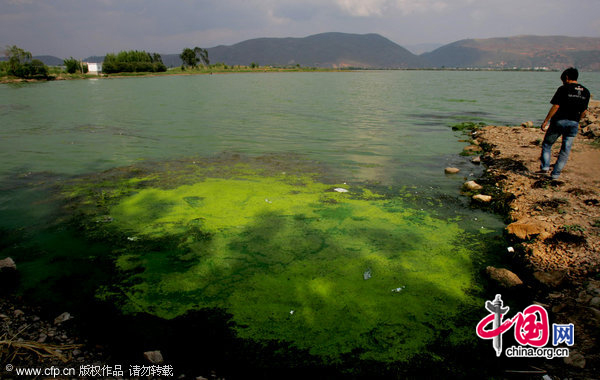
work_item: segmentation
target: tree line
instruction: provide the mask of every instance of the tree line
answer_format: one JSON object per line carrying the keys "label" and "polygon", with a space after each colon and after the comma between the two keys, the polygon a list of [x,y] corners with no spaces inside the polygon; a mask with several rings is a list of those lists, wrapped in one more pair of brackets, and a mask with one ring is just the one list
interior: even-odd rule
{"label": "tree line", "polygon": [[0,62],[0,71],[6,72],[7,75],[11,75],[19,78],[32,79],[48,79],[49,69],[43,62],[37,59],[32,59],[32,55],[31,53],[20,48],[15,45],[11,46],[8,46],[5,51],[5,55],[8,61]]}
{"label": "tree line", "polygon": [[160,54],[156,53],[150,53],[143,51],[132,50],[130,51],[122,51],[117,54],[106,54],[102,66],[102,71],[107,74],[123,72],[163,72],[167,71],[167,68],[162,61]]}
{"label": "tree line", "polygon": [[[166,72],[167,68],[162,61],[160,54],[156,53],[149,53],[145,51],[130,50],[117,53],[106,53],[102,66],[102,71],[107,74],[127,72]],[[49,68],[41,61],[33,58],[31,53],[14,45],[6,47],[5,54],[7,60],[0,63],[0,72],[20,78],[49,79]],[[183,63],[181,67],[184,71],[186,67],[196,68],[200,65],[211,66],[207,50],[199,47],[194,48],[184,48],[179,56]],[[71,57],[63,60],[65,71],[70,74],[80,73],[84,74],[88,72],[87,65]]]}

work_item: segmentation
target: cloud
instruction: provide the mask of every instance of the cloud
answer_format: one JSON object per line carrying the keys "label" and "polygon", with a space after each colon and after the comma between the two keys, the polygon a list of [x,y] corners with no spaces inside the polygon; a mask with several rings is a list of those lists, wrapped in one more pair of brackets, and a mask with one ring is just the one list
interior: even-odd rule
{"label": "cloud", "polygon": [[448,4],[444,1],[438,0],[335,0],[340,9],[350,15],[357,17],[370,17],[374,16],[379,17],[386,15],[390,12],[394,14],[398,12],[404,16],[417,13],[436,12],[441,12],[448,8]]}
{"label": "cloud", "polygon": [[[563,0],[393,0],[219,0],[54,0],[0,0],[0,47],[15,44],[33,53],[80,57],[125,49],[138,49],[163,53],[176,52],[186,46],[210,47],[222,44],[232,44],[256,37],[302,37],[320,32],[378,33],[400,44],[413,44],[426,42],[447,43],[466,38],[504,37],[519,34],[600,36],[600,19],[598,15],[598,0],[575,0],[572,4]],[[564,16],[574,8],[578,12],[574,22],[564,22]]]}
{"label": "cloud", "polygon": [[384,0],[336,0],[336,2],[341,9],[345,12],[353,16],[362,17],[377,16],[381,16],[390,1]]}

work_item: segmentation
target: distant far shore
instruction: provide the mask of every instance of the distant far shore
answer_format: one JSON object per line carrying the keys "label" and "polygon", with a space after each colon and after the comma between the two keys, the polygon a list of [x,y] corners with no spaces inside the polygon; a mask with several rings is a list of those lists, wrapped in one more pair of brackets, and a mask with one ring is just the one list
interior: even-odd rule
{"label": "distant far shore", "polygon": [[0,84],[9,84],[43,82],[58,80],[97,79],[122,78],[145,77],[172,76],[197,75],[228,74],[243,73],[273,73],[296,72],[345,72],[368,71],[462,71],[527,72],[556,72],[557,70],[548,69],[518,68],[505,69],[485,68],[399,68],[377,69],[353,67],[333,68],[297,67],[279,67],[263,66],[254,68],[247,66],[236,66],[227,68],[217,67],[206,67],[191,69],[171,68],[165,72],[144,72],[104,74],[79,74],[53,73],[49,77],[42,79],[26,79],[9,76],[0,76]]}

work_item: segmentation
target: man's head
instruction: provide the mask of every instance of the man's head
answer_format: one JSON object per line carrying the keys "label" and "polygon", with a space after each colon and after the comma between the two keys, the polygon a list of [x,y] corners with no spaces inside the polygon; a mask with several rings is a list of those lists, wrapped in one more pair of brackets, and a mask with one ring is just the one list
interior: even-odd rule
{"label": "man's head", "polygon": [[573,81],[577,81],[578,77],[578,71],[575,67],[571,67],[565,70],[564,70],[560,77],[562,81],[566,83],[567,81],[568,80]]}

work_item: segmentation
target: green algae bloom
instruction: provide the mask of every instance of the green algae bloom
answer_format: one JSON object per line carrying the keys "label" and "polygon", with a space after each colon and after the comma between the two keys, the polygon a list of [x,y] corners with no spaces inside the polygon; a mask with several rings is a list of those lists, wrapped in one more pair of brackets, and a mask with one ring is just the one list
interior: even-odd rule
{"label": "green algae bloom", "polygon": [[[465,234],[456,221],[441,220],[424,211],[408,207],[401,192],[381,194],[361,186],[319,182],[316,175],[267,171],[239,165],[222,176],[210,167],[186,169],[186,180],[161,182],[161,178],[178,178],[177,170],[150,176],[145,174],[115,182],[114,191],[106,190],[109,200],[87,215],[94,220],[101,214],[111,222],[94,224],[94,228],[113,240],[116,267],[120,270],[122,282],[98,290],[98,297],[119,304],[125,313],[144,312],[167,319],[178,317],[189,311],[207,308],[222,308],[231,315],[238,337],[260,341],[282,341],[333,361],[346,354],[353,354],[363,359],[387,362],[408,360],[425,351],[445,333],[445,339],[460,342],[462,338],[453,321],[466,305],[472,305],[474,284],[473,251],[464,244]],[[80,204],[98,204],[83,196],[85,187],[78,183],[79,189],[68,189],[70,196],[83,197]],[[335,192],[336,187],[346,187],[350,192]]]}

